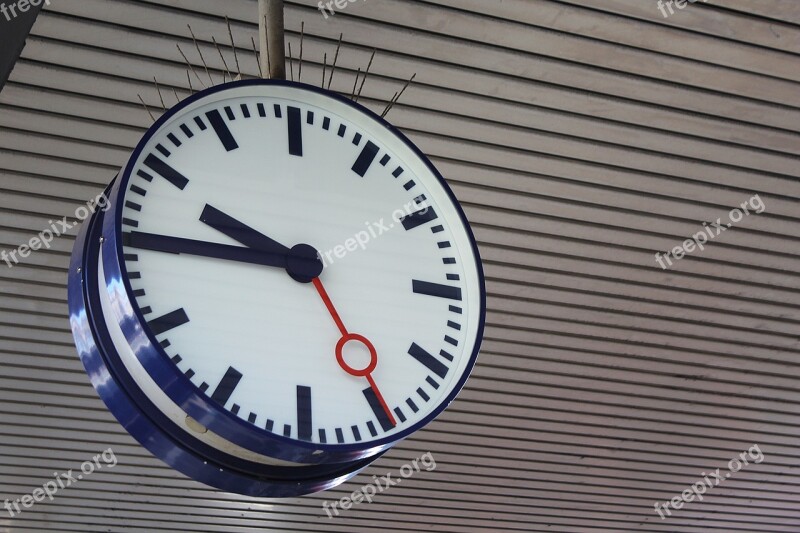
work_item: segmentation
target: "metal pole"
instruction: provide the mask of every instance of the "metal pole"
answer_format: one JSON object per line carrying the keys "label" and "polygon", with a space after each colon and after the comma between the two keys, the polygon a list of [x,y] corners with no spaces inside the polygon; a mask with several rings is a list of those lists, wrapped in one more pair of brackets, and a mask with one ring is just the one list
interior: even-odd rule
{"label": "metal pole", "polygon": [[284,0],[259,0],[259,30],[261,51],[260,56],[262,72],[269,72],[270,78],[281,79],[286,79],[284,28]]}

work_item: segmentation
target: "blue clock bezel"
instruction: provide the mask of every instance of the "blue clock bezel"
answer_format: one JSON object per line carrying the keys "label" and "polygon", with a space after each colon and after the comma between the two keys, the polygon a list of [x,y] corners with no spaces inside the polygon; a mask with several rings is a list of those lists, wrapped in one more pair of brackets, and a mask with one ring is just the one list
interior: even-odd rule
{"label": "blue clock bezel", "polygon": [[[297,463],[310,464],[351,462],[383,452],[399,441],[427,425],[443,411],[462,389],[473,369],[480,348],[485,324],[486,302],[485,280],[477,244],[465,214],[449,186],[427,157],[401,132],[367,108],[329,91],[305,84],[281,80],[246,80],[216,86],[195,94],[169,110],[149,129],[137,145],[111,192],[111,206],[103,224],[104,266],[107,286],[121,282],[125,288],[125,296],[114,303],[122,309],[125,316],[134,318],[120,323],[124,334],[131,346],[138,346],[136,356],[151,377],[173,402],[205,427],[242,448],[278,459]],[[302,441],[276,434],[255,426],[235,415],[206,396],[171,361],[150,330],[135,300],[123,257],[122,234],[122,215],[124,194],[134,166],[151,137],[169,120],[190,104],[216,93],[245,86],[271,86],[275,85],[290,87],[323,95],[348,105],[376,122],[404,143],[428,168],[439,181],[460,217],[471,245],[479,280],[480,298],[479,321],[475,345],[466,367],[453,389],[437,408],[420,421],[397,433],[382,439],[354,444],[324,444]]]}
{"label": "blue clock bezel", "polygon": [[351,463],[297,467],[278,467],[254,463],[227,455],[219,463],[209,459],[212,455],[222,458],[214,449],[196,439],[173,423],[151,403],[129,375],[115,373],[108,361],[115,359],[121,364],[102,317],[99,299],[98,273],[96,268],[100,246],[98,229],[102,223],[103,213],[97,212],[80,230],[73,249],[68,276],[68,302],[71,326],[80,358],[93,385],[109,410],[132,436],[149,451],[173,468],[196,480],[221,490],[257,497],[294,497],[330,489],[353,477],[375,460],[379,455]]}

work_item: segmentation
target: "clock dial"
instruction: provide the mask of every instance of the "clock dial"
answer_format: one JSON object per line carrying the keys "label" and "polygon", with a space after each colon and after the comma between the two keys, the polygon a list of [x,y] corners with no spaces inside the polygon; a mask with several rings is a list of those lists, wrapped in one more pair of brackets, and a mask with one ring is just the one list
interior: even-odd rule
{"label": "clock dial", "polygon": [[471,234],[451,194],[427,161],[393,130],[356,107],[302,85],[266,84],[233,86],[192,102],[161,124],[129,164],[120,194],[121,253],[133,300],[162,351],[201,394],[261,431],[320,446],[384,443],[401,438],[430,420],[455,396],[474,363],[483,323],[483,279]]}

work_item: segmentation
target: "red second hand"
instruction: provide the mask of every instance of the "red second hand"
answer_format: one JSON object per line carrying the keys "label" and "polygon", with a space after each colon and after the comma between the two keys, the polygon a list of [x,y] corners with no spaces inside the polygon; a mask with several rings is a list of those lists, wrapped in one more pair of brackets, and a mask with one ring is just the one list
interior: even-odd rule
{"label": "red second hand", "polygon": [[[336,348],[337,361],[346,372],[357,377],[366,377],[371,388],[392,425],[397,426],[396,421],[392,413],[379,390],[372,376],[372,372],[377,365],[377,352],[372,343],[365,337],[361,335],[349,333],[334,306],[320,279],[317,277],[311,280],[337,326],[342,336],[338,342]],[[342,348],[349,340],[356,340],[367,346],[371,355],[370,364],[364,370],[356,370],[345,363],[342,354]]]}
{"label": "red second hand", "polygon": [[319,294],[337,326],[343,336],[347,336],[348,332],[342,321],[331,300],[320,279],[317,277],[311,280]]}

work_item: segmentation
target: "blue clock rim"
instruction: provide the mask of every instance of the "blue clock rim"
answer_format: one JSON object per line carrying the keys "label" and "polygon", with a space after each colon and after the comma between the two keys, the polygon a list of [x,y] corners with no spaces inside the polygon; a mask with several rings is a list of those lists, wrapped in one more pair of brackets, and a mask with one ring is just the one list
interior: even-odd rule
{"label": "blue clock rim", "polygon": [[[284,80],[253,79],[227,83],[208,88],[192,95],[167,111],[150,127],[139,142],[126,163],[115,185],[116,203],[112,206],[113,214],[105,219],[103,235],[113,254],[105,254],[106,284],[113,280],[121,280],[126,291],[125,314],[132,314],[149,339],[149,345],[141,348],[137,355],[149,374],[163,391],[192,417],[199,420],[212,431],[243,448],[256,452],[265,451],[275,458],[312,464],[326,462],[344,462],[376,454],[423,428],[441,414],[459,393],[472,373],[481,345],[485,328],[486,306],[485,278],[478,246],[468,219],[456,197],[443,177],[426,155],[397,128],[367,108],[333,92],[303,83]],[[238,417],[206,396],[171,361],[149,328],[134,297],[123,255],[122,238],[122,212],[125,192],[132,173],[133,165],[139,158],[148,142],[163,125],[185,108],[197,101],[217,93],[248,86],[283,86],[319,94],[338,101],[371,118],[405,144],[426,166],[439,182],[453,205],[467,234],[474,257],[480,293],[478,325],[475,344],[464,371],[451,391],[431,413],[408,428],[384,438],[349,444],[324,444],[285,437],[258,427]],[[279,443],[280,455],[275,455],[273,446],[264,446],[264,439]],[[121,324],[128,340],[135,333],[129,324]]]}
{"label": "blue clock rim", "polygon": [[130,391],[121,381],[109,361],[110,353],[115,350],[101,321],[97,322],[91,317],[99,310],[97,277],[98,273],[88,266],[95,265],[99,247],[96,229],[101,213],[95,213],[80,230],[73,248],[68,276],[68,302],[71,326],[80,358],[93,386],[109,410],[126,430],[143,446],[171,467],[193,479],[220,490],[256,497],[296,497],[333,488],[356,475],[378,458],[381,454],[357,462],[332,465],[336,469],[307,466],[297,478],[286,475],[296,469],[289,467],[269,467],[231,458],[224,460],[222,454],[199,442],[186,432],[182,432],[157,411],[157,419],[151,419],[147,410],[136,395],[140,390]]}

